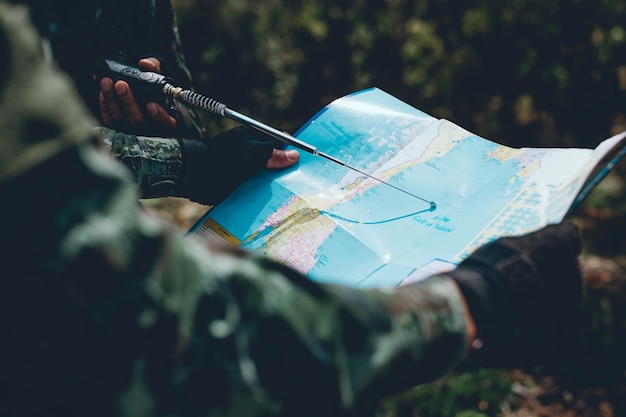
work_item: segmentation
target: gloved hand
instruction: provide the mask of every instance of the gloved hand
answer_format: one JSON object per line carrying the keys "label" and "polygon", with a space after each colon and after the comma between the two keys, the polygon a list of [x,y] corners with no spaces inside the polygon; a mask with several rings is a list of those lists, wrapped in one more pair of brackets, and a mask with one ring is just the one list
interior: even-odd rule
{"label": "gloved hand", "polygon": [[502,238],[480,248],[448,274],[458,285],[466,300],[474,320],[482,347],[472,351],[460,370],[470,370],[479,367],[520,367],[542,364],[552,364],[557,360],[565,360],[574,353],[578,340],[579,309],[582,301],[582,279],[577,256],[580,252],[580,242],[577,228],[568,222],[549,226],[524,236]]}
{"label": "gloved hand", "polygon": [[199,203],[212,205],[218,203],[234,191],[238,186],[255,173],[266,166],[274,148],[282,147],[283,143],[250,127],[240,126],[229,130],[210,138],[196,139],[180,139],[182,154],[184,182],[179,194]]}

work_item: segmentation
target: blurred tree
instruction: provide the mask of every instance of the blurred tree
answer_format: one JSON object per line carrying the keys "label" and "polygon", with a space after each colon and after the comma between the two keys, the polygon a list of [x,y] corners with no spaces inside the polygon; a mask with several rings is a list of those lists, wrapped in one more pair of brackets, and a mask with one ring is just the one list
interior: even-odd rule
{"label": "blurred tree", "polygon": [[[626,16],[626,4],[617,0],[600,0],[593,2],[578,0],[469,0],[461,4],[447,0],[416,1],[402,0],[289,0],[209,2],[194,0],[176,0],[181,31],[191,69],[195,76],[198,90],[224,102],[231,107],[282,129],[293,131],[330,100],[359,89],[376,86],[435,116],[448,118],[468,129],[491,139],[515,146],[592,146],[610,134],[610,128],[625,118],[624,90],[626,86],[626,35],[621,25]],[[228,122],[210,117],[210,124],[216,127]]]}

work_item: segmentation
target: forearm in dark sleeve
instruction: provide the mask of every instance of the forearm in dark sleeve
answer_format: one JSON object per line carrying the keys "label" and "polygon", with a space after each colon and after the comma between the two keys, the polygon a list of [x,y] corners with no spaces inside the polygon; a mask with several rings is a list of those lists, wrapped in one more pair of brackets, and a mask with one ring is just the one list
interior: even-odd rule
{"label": "forearm in dark sleeve", "polygon": [[132,171],[139,187],[142,198],[150,198],[172,196],[187,198],[198,203],[210,205],[217,204],[225,198],[247,179],[266,166],[274,148],[277,144],[275,140],[264,136],[249,128],[242,127],[231,129],[215,136],[198,139],[183,139],[148,137],[125,134],[106,128],[98,128],[112,154]]}

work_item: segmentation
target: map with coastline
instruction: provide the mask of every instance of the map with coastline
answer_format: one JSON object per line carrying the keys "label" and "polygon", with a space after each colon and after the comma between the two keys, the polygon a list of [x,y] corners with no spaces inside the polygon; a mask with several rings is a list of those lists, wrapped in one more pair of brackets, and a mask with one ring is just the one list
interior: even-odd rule
{"label": "map with coastline", "polygon": [[316,155],[301,152],[301,160],[296,166],[280,171],[264,170],[246,182],[226,200],[213,208],[190,230],[191,234],[204,239],[218,239],[268,256],[294,267],[314,280],[339,283],[355,287],[402,285],[433,273],[451,269],[478,247],[501,236],[522,234],[562,220],[602,154],[623,138],[614,138],[597,150],[578,148],[510,148],[479,137],[446,120],[432,117],[375,87],[334,100],[306,123],[294,136],[357,169],[353,170]]}

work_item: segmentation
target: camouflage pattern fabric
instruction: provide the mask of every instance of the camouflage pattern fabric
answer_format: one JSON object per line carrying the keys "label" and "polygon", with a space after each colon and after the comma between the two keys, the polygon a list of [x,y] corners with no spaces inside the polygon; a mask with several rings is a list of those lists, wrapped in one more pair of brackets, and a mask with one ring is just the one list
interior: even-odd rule
{"label": "camouflage pattern fabric", "polygon": [[[23,8],[0,1],[0,187],[0,215],[4,220],[0,240],[4,252],[0,301],[0,414],[8,416],[304,416],[350,415],[357,410],[370,410],[381,397],[436,378],[460,362],[467,345],[464,310],[458,290],[448,278],[437,276],[401,288],[359,290],[314,282],[268,259],[230,249],[205,246],[143,214],[138,207],[135,183],[92,134],[90,118],[73,93],[68,79],[44,65],[36,47],[35,33]],[[65,111],[49,115],[51,102]],[[27,158],[35,148],[37,157]]]}
{"label": "camouflage pattern fabric", "polygon": [[217,204],[233,192],[241,183],[266,166],[276,144],[251,128],[243,127],[234,128],[215,136],[201,139],[175,139],[124,134],[108,128],[98,127],[94,129],[103,137],[104,142],[116,158],[129,168],[135,177],[142,198],[150,198],[168,196],[183,197],[202,204],[209,205]]}
{"label": "camouflage pattern fabric", "polygon": [[[181,146],[178,140],[174,139],[150,137],[122,134],[107,128],[100,127],[95,129],[101,136],[105,144],[116,158],[129,168],[136,176],[136,181],[141,191],[141,198],[148,198],[170,196],[182,196],[182,185],[183,167]],[[207,188],[211,187],[207,179]]]}

